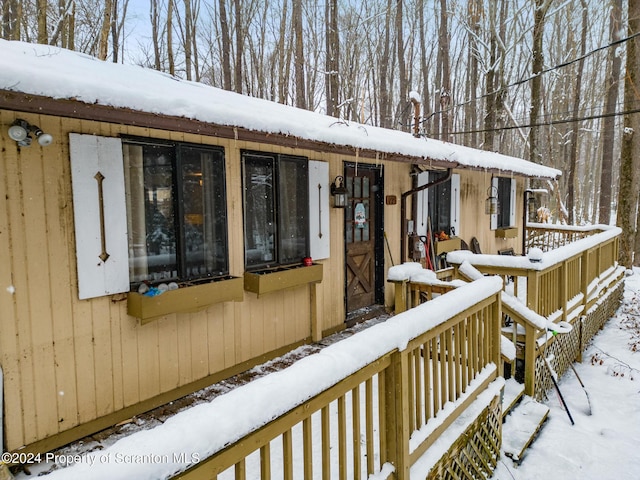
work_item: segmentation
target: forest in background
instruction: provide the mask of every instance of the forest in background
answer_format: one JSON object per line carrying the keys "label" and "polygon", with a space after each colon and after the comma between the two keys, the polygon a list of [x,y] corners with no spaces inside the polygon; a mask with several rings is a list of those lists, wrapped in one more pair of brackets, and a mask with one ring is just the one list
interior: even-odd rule
{"label": "forest in background", "polygon": [[409,97],[422,99],[422,115],[417,125],[420,135],[529,159],[564,171],[557,185],[532,185],[548,189],[553,218],[571,224],[616,223],[623,228],[621,263],[631,265],[634,251],[640,253],[640,236],[636,235],[638,220],[638,161],[632,153],[640,148],[640,137],[632,133],[640,128],[638,73],[640,2],[626,0],[292,0],[3,0],[1,38],[55,45],[92,55],[108,61],[137,64],[190,80],[371,125],[414,131],[414,111]]}

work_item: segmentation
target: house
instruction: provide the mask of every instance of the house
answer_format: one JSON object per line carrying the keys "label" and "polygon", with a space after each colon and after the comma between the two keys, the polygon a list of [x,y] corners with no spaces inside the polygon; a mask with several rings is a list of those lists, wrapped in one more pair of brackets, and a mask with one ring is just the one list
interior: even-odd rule
{"label": "house", "polygon": [[[527,178],[555,179],[560,171],[519,159],[338,119],[181,80],[156,71],[105,62],[55,47],[0,40],[0,139],[2,143],[0,195],[0,365],[3,377],[3,448],[7,451],[47,451],[173,400],[303,344],[344,328],[346,322],[373,306],[391,307],[395,300],[394,286],[385,280],[388,268],[408,258],[422,258],[424,244],[441,253],[476,238],[485,254],[507,249],[521,253],[525,189]],[[485,201],[496,196],[502,209],[485,213]],[[433,244],[433,234],[442,232],[454,242]],[[343,186],[347,191],[345,208],[340,208],[338,195]]]}

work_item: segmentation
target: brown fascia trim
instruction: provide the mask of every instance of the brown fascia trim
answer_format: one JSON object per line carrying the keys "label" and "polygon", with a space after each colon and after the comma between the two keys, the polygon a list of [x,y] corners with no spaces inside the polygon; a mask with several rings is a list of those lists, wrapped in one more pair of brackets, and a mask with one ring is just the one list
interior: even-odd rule
{"label": "brown fascia trim", "polygon": [[0,90],[0,108],[14,111],[134,126],[201,135],[213,137],[268,144],[348,156],[356,155],[362,158],[400,162],[438,168],[457,168],[481,171],[494,174],[505,175],[528,176],[521,173],[496,169],[462,166],[455,162],[381,152],[370,149],[361,149],[357,151],[352,147],[305,139],[284,134],[268,133],[236,127],[213,124],[191,119],[139,111],[127,108],[118,108],[66,99],[59,99],[5,90]]}

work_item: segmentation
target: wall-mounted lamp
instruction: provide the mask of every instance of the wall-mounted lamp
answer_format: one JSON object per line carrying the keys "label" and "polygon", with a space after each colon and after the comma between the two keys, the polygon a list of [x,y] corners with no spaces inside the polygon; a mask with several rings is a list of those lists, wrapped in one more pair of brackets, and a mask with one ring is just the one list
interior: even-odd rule
{"label": "wall-mounted lamp", "polygon": [[492,186],[488,188],[488,196],[485,202],[485,213],[491,215],[498,213],[498,191],[496,187]]}
{"label": "wall-mounted lamp", "polygon": [[11,139],[17,142],[18,145],[22,147],[30,146],[32,142],[31,132],[34,134],[39,145],[44,147],[50,145],[53,141],[53,137],[49,134],[43,132],[39,127],[30,124],[26,121],[22,119],[16,119],[12,125],[8,128],[8,134]]}
{"label": "wall-mounted lamp", "polygon": [[331,185],[331,193],[334,198],[334,208],[346,208],[347,195],[348,191],[344,185],[344,178],[341,176],[337,176],[334,181]]}

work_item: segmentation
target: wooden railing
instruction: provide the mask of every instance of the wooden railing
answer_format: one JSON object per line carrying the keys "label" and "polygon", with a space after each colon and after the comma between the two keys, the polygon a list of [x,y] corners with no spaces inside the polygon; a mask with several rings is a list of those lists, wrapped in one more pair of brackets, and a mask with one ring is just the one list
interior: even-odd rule
{"label": "wooden railing", "polygon": [[[535,225],[529,238],[537,238],[535,245],[545,251],[541,263],[533,263],[526,257],[502,257],[498,255],[475,255],[457,252],[449,255],[447,259],[457,270],[465,260],[482,273],[499,275],[505,279],[505,289],[512,295],[520,299],[531,314],[510,308],[507,303],[503,303],[503,312],[513,324],[510,336],[514,342],[524,346],[525,380],[525,392],[530,395],[535,394],[535,366],[540,346],[553,338],[537,323],[530,320],[536,315],[552,322],[564,321],[573,324],[595,304],[601,294],[619,283],[625,270],[617,266],[619,229],[597,227],[572,230],[568,227],[557,228]],[[538,243],[546,239],[546,244]],[[555,245],[563,245],[554,249]]]}
{"label": "wooden railing", "polygon": [[528,223],[525,231],[526,235],[525,241],[526,251],[535,247],[539,248],[546,252],[572,243],[602,231],[597,227],[589,226],[585,227],[567,226],[557,226],[546,224]]}
{"label": "wooden railing", "polygon": [[[273,477],[298,480],[316,478],[363,479],[374,473],[380,478],[409,479],[409,468],[500,374],[501,283],[496,278],[483,278],[358,333],[283,371],[265,389],[282,389],[282,385],[303,384],[297,388],[308,392],[309,398],[256,429],[248,432],[175,478],[194,479],[269,479]],[[372,357],[352,372],[319,392],[315,390],[323,383],[322,372],[339,361],[343,370],[362,362],[363,352]],[[252,412],[238,411],[239,424],[243,424],[242,417]],[[260,410],[260,399],[256,398],[256,410]]]}

